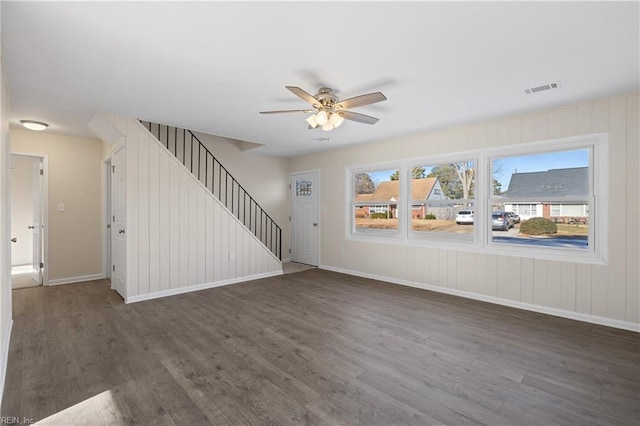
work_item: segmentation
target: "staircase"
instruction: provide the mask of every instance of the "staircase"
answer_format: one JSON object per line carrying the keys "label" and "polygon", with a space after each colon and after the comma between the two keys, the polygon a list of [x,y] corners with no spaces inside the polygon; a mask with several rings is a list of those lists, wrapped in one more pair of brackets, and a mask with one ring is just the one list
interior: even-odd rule
{"label": "staircase", "polygon": [[141,124],[205,186],[218,200],[280,260],[282,259],[282,230],[277,224],[191,131],[174,127],[140,120]]}

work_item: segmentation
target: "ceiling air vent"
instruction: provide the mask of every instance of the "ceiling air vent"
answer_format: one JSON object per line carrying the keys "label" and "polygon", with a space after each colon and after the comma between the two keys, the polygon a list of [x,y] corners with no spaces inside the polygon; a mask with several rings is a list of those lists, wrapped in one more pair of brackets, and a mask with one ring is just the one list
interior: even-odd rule
{"label": "ceiling air vent", "polygon": [[525,89],[525,93],[528,94],[532,94],[552,89],[556,89],[561,87],[560,81],[556,81],[551,83],[536,87],[531,88],[529,89]]}

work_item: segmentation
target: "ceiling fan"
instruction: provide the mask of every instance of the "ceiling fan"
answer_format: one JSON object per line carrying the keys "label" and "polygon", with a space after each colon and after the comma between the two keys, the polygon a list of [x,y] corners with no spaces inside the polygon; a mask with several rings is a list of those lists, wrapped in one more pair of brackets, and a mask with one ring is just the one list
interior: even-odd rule
{"label": "ceiling fan", "polygon": [[348,109],[367,105],[383,101],[387,99],[381,92],[375,92],[350,98],[340,101],[330,88],[325,87],[321,87],[316,95],[312,95],[299,87],[291,86],[286,86],[287,89],[311,105],[313,109],[282,110],[268,111],[261,111],[260,114],[288,113],[293,112],[314,113],[306,119],[310,129],[314,129],[320,127],[325,131],[329,131],[340,126],[345,119],[367,124],[375,124],[379,119],[374,117],[359,113],[348,111]]}

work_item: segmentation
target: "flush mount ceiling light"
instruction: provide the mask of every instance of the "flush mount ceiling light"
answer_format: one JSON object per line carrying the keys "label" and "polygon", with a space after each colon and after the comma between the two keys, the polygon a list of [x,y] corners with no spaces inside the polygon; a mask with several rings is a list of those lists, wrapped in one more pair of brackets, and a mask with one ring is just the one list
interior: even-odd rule
{"label": "flush mount ceiling light", "polygon": [[289,86],[285,87],[299,97],[312,105],[313,109],[266,111],[259,112],[263,114],[284,113],[293,112],[314,113],[305,119],[309,125],[309,129],[321,128],[325,131],[329,131],[338,127],[343,123],[345,119],[367,124],[375,124],[378,120],[377,118],[362,114],[349,111],[347,109],[371,104],[386,100],[386,98],[381,92],[377,92],[366,94],[340,101],[330,88],[324,87],[320,88],[318,93],[313,96],[299,87]]}
{"label": "flush mount ceiling light", "polygon": [[36,131],[40,131],[44,130],[49,126],[47,123],[31,120],[20,120],[21,123],[25,128]]}

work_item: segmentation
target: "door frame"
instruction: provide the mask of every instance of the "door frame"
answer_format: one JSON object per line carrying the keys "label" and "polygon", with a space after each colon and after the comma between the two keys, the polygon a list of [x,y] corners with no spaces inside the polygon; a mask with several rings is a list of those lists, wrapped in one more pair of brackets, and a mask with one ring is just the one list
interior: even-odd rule
{"label": "door frame", "polygon": [[[103,273],[106,278],[110,280],[111,278],[112,267],[111,238],[111,219],[112,215],[111,208],[112,198],[111,165],[111,154],[109,157],[103,160],[102,169],[103,167],[102,186],[102,202],[103,220],[102,226],[103,248],[102,265],[103,263]],[[113,289],[113,284],[111,284],[111,288]]]}
{"label": "door frame", "polygon": [[289,214],[290,219],[289,224],[290,228],[289,235],[289,261],[291,261],[291,250],[293,239],[293,234],[291,231],[292,206],[294,201],[292,197],[293,190],[292,185],[293,177],[297,175],[308,174],[315,173],[317,177],[316,188],[315,190],[318,196],[317,214],[318,222],[320,226],[318,230],[317,246],[316,249],[317,250],[318,268],[321,264],[321,235],[322,219],[321,214],[322,210],[321,197],[321,173],[320,169],[311,169],[313,170],[298,171],[289,173]]}
{"label": "door frame", "polygon": [[41,193],[41,205],[42,209],[41,214],[42,215],[41,220],[42,227],[41,231],[42,239],[42,261],[44,265],[44,268],[42,272],[43,286],[49,286],[49,271],[50,267],[49,256],[49,195],[48,191],[49,185],[48,163],[49,159],[47,154],[36,153],[15,151],[11,151],[9,155],[25,156],[39,159],[42,165],[43,175]]}

